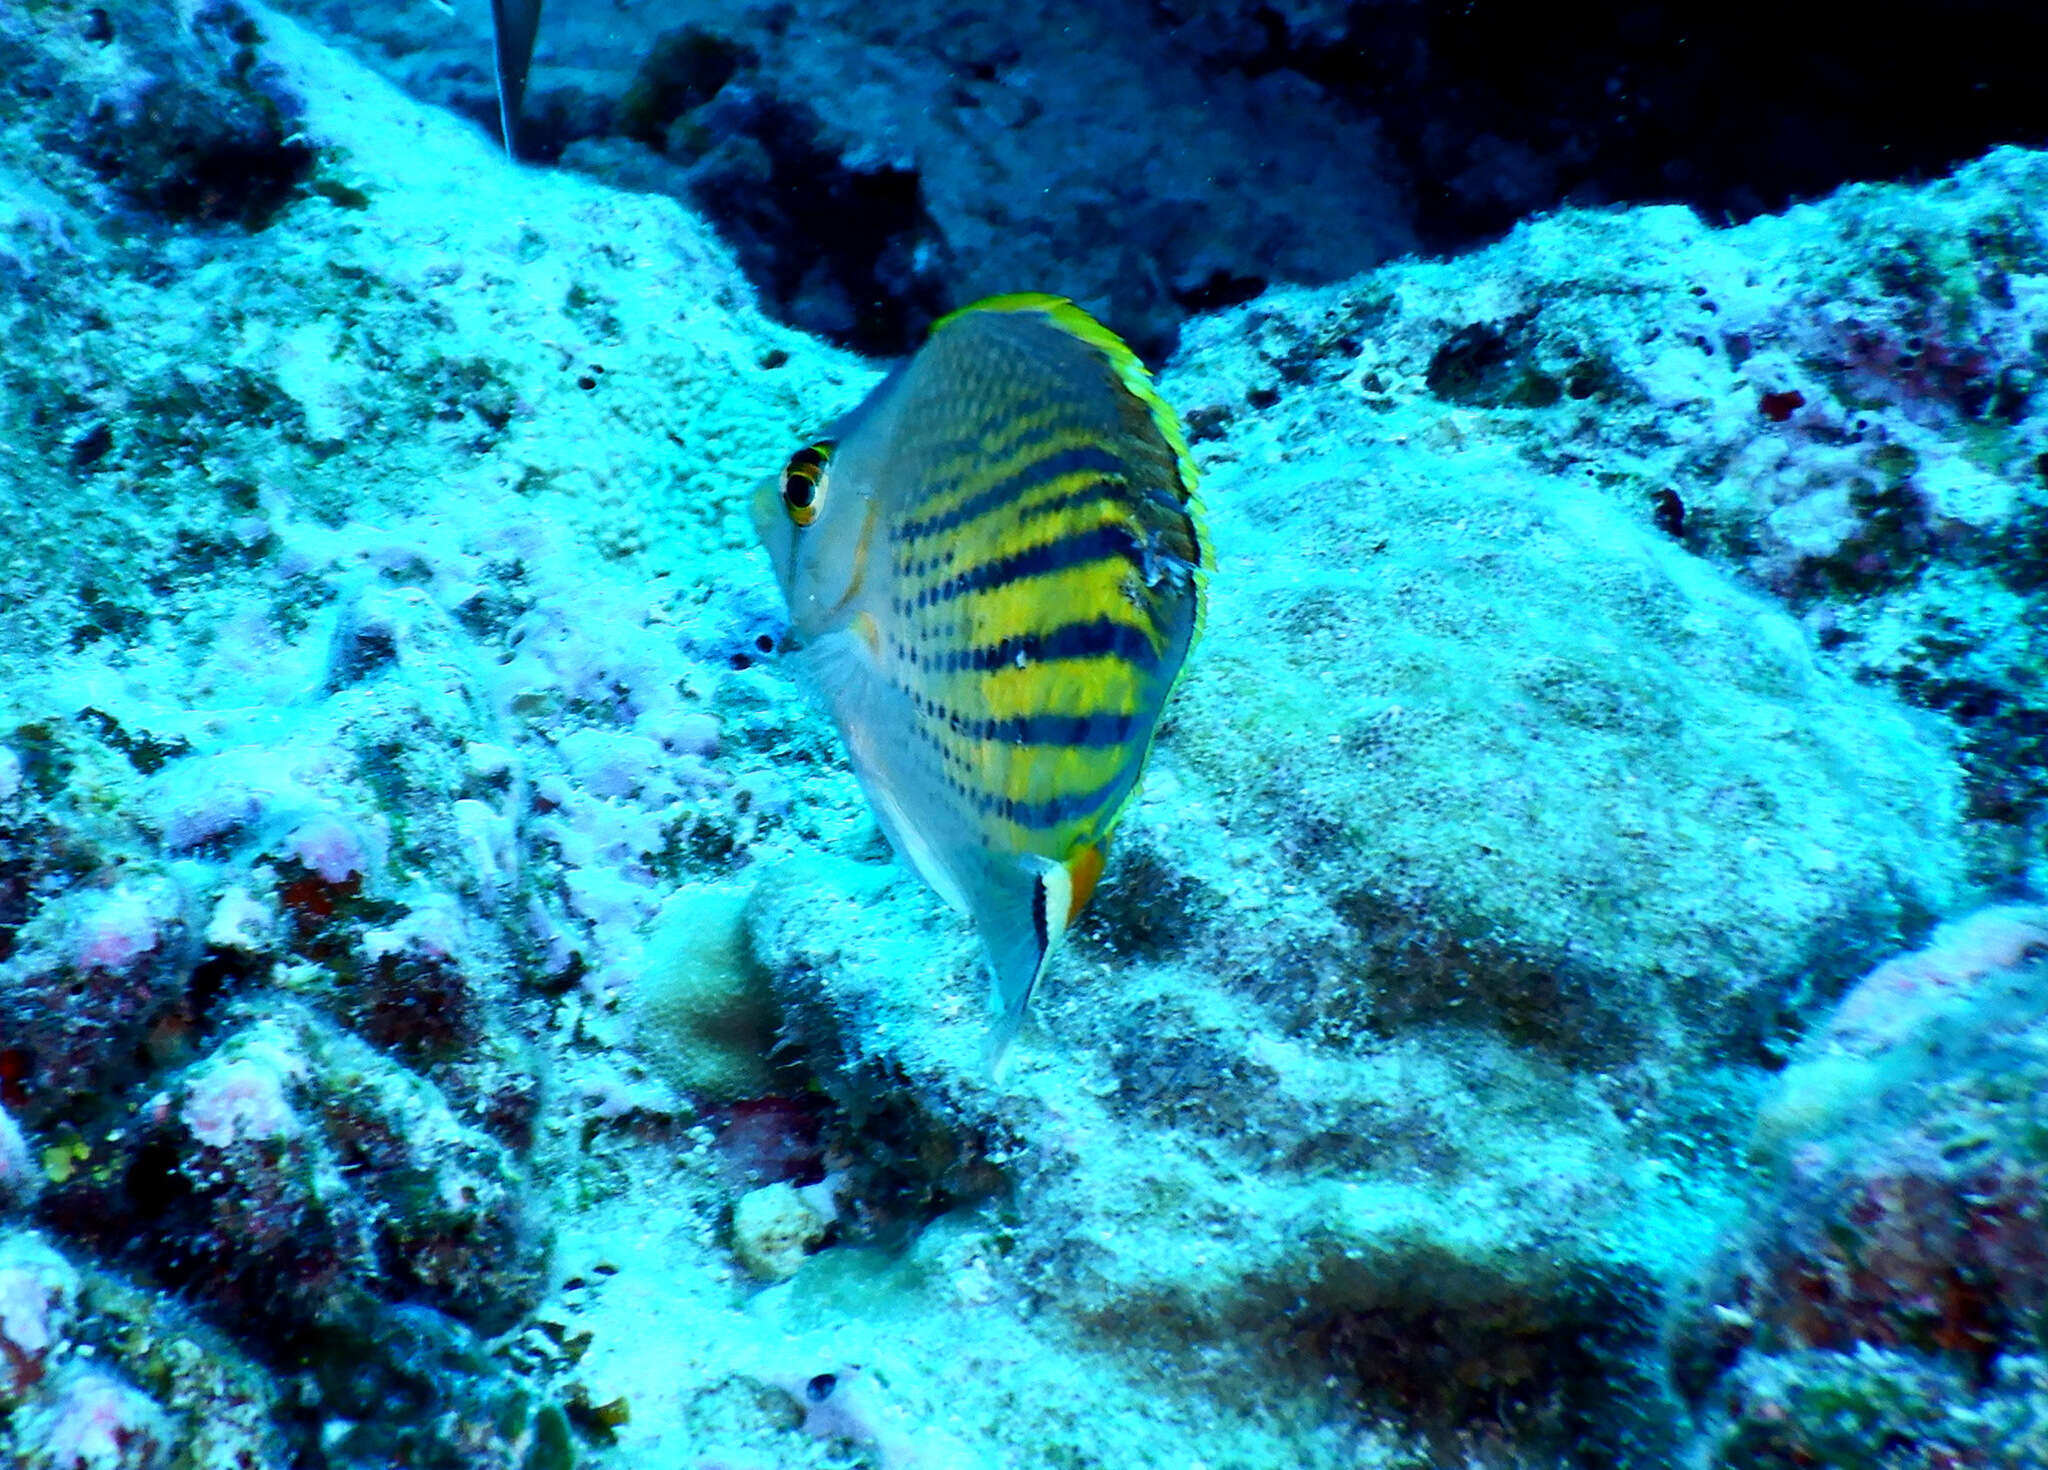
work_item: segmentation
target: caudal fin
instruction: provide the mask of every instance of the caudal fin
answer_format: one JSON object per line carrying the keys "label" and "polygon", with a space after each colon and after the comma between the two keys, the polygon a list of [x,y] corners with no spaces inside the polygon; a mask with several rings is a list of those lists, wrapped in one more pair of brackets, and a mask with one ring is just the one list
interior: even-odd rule
{"label": "caudal fin", "polygon": [[984,1064],[991,1078],[999,1078],[1010,1047],[1023,1023],[1038,982],[1073,913],[1074,884],[1065,866],[1042,860],[1024,860],[990,883],[988,896],[975,905],[977,923],[986,948],[992,972],[995,1017],[984,1051]]}
{"label": "caudal fin", "polygon": [[542,0],[492,0],[495,63],[502,132],[508,158],[517,159],[517,127],[537,32]]}

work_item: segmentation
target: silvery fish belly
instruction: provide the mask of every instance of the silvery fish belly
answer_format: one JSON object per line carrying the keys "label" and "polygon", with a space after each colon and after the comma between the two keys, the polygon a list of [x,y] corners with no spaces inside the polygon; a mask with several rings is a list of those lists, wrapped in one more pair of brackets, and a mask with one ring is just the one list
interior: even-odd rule
{"label": "silvery fish belly", "polygon": [[1177,421],[1125,344],[1070,302],[1051,295],[994,297],[940,320],[925,345],[821,440],[802,449],[756,497],[755,520],[783,588],[806,663],[829,704],[878,821],[900,856],[978,927],[992,966],[998,1015],[989,1059],[999,1063],[1053,949],[1094,888],[1114,823],[1135,789],[1160,716],[1198,629],[1209,556],[1195,491],[1195,468]]}

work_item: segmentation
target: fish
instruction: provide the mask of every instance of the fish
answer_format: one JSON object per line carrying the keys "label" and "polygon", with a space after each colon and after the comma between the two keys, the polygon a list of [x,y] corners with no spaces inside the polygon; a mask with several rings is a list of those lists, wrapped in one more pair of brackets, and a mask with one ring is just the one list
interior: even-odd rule
{"label": "fish", "polygon": [[789,609],[792,655],[830,711],[878,824],[898,857],[978,930],[990,969],[994,1018],[983,1061],[998,1074],[1053,952],[1096,888],[1116,824],[1138,786],[1164,709],[1200,632],[1211,557],[1192,454],[1176,417],[1133,352],[1108,328],[1063,296],[1025,292],[982,299],[938,320],[924,343],[852,410],[757,487],[751,513]]}
{"label": "fish", "polygon": [[495,70],[502,134],[508,158],[517,161],[517,127],[539,23],[542,0],[491,0]]}

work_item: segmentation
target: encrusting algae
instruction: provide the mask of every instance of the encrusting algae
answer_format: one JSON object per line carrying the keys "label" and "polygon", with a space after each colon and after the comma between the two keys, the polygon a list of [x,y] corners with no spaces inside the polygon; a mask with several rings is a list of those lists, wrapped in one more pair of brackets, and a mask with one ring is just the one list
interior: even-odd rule
{"label": "encrusting algae", "polygon": [[804,660],[847,744],[853,767],[894,850],[953,907],[973,917],[992,963],[997,1020],[987,1055],[999,1065],[1053,949],[1093,892],[1117,818],[1135,790],[1161,714],[1199,628],[1208,552],[1187,440],[1137,358],[1117,337],[1064,297],[1023,293],[987,299],[942,318],[923,347],[756,495],[754,519],[783,589]]}

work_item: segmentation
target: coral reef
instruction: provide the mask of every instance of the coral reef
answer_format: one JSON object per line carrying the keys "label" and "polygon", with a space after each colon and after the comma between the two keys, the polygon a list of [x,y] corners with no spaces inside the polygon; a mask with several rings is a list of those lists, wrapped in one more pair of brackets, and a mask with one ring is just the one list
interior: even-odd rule
{"label": "coral reef", "polygon": [[[910,180],[876,113],[924,69],[835,90],[858,59],[698,25],[647,60],[619,138],[591,126],[567,150],[588,172],[515,168],[467,121],[420,105],[292,20],[248,4],[49,0],[0,12],[0,53],[28,105],[0,111],[1,275],[0,449],[0,1010],[0,1447],[20,1464],[629,1465],[1661,1466],[2031,1454],[2040,1423],[2039,910],[2010,905],[1949,929],[1982,895],[2048,887],[2038,690],[2046,157],[2005,149],[1928,186],[1864,188],[1720,232],[1680,209],[1559,213],[1475,254],[1248,295],[1243,257],[1345,231],[1357,253],[1261,265],[1313,280],[1369,263],[1408,237],[1316,174],[1287,174],[1203,256],[1155,133],[1087,164],[1058,129],[1101,135],[1114,108],[1050,121],[1078,234],[1023,241],[968,176],[1011,172],[1027,126]],[[778,311],[877,344],[978,285],[1067,284],[1166,341],[1197,306],[1161,379],[1201,457],[1218,555],[1208,627],[1097,894],[1000,1086],[981,1070],[986,983],[975,937],[893,864],[830,729],[780,656],[784,626],[743,510],[754,480],[874,383],[877,368],[768,319],[746,276],[785,269],[789,217],[764,215],[726,242],[678,200],[763,185],[865,210],[871,185],[903,206],[860,265],[775,283]],[[1217,55],[1337,44],[1359,7],[1216,8]],[[1255,113],[1329,144],[1323,105],[1278,71],[1217,81],[1212,118]],[[1097,249],[1139,202],[1187,248],[1137,262]],[[1154,43],[1103,14],[1060,43],[1113,69]],[[1031,96],[1023,53],[970,86],[987,112]],[[1189,130],[1187,75],[1159,67],[1155,111]],[[411,5],[374,13],[373,42],[444,24]],[[930,66],[1001,49],[992,21]],[[1059,254],[1071,282],[1014,279]]]}
{"label": "coral reef", "polygon": [[[769,312],[844,345],[894,354],[915,346],[934,311],[1019,285],[1067,291],[1154,355],[1163,356],[1185,318],[1253,296],[1266,284],[1335,282],[1415,246],[1455,252],[1492,238],[1530,214],[1568,204],[1684,202],[1713,222],[1747,218],[1852,181],[1935,175],[1999,143],[2039,142],[2048,126],[2026,59],[2048,41],[2048,22],[2030,5],[1975,0],[1941,25],[1838,27],[1809,36],[1746,7],[1583,6],[1569,27],[1544,9],[1326,0],[957,5],[612,0],[601,9],[553,6],[541,27],[524,143],[537,158],[689,200],[730,241]],[[496,128],[486,7],[424,7],[401,0],[289,0],[291,9],[414,92]]]}
{"label": "coral reef", "polygon": [[678,890],[652,926],[631,1001],[635,1046],[650,1070],[680,1094],[724,1101],[758,1098],[773,1091],[776,1014],[766,981],[748,952],[742,918],[749,891],[744,887],[689,886]]}
{"label": "coral reef", "polygon": [[267,1466],[287,1464],[283,1393],[270,1376],[207,1325],[159,1292],[142,1290],[97,1267],[80,1267],[35,1231],[16,1227],[0,1236],[0,1349],[8,1374],[0,1389],[0,1454],[26,1470],[159,1470],[171,1466]]}
{"label": "coral reef", "polygon": [[364,1295],[431,1304],[495,1332],[521,1316],[537,1289],[541,1234],[525,1216],[522,1174],[500,1145],[455,1118],[441,1092],[353,1038],[333,1035],[311,1017],[270,998],[265,1021],[229,1035],[205,1057],[144,1102],[115,1138],[87,1142],[91,1167],[78,1169],[42,1201],[42,1215],[111,1256],[138,1253],[158,1280],[199,1287],[218,1312],[287,1333],[360,1311]]}
{"label": "coral reef", "polygon": [[[131,27],[123,9],[60,5],[19,12],[0,39],[0,48],[16,87],[42,101],[50,118],[65,120],[43,133],[43,143],[67,162],[110,186],[110,196],[124,206],[171,222],[261,227],[308,182],[313,152],[298,133],[298,99],[258,51],[262,30],[247,10],[230,1],[195,6],[186,25],[162,26],[145,6]],[[73,445],[74,461],[83,468],[95,462],[107,446],[91,435]]]}
{"label": "coral reef", "polygon": [[1888,1465],[2031,1465],[2048,1453],[2048,1338],[2048,1210],[2044,1210],[2043,1033],[2048,1024],[2048,908],[1991,909],[1943,928],[1926,950],[1878,966],[1800,1049],[1762,1110],[1751,1153],[1769,1181],[1676,1322],[1673,1341],[1679,1381],[1703,1411],[1714,1465],[1847,1464],[1882,1453]]}
{"label": "coral reef", "polygon": [[[2031,394],[2043,309],[2032,288],[2042,269],[2041,154],[2002,149],[1951,179],[1916,190],[1861,188],[1729,231],[1713,232],[1686,210],[1564,215],[1523,226],[1483,258],[1396,265],[1343,292],[1279,292],[1204,322],[1189,336],[1187,401],[1203,433],[1222,436],[1247,419],[1268,442],[1335,430],[1361,399],[1372,414],[1374,440],[1426,436],[1432,480],[1454,461],[1499,452],[1521,472],[1575,477],[1605,492],[1641,526],[1731,569],[1794,611],[1831,666],[1943,716],[1959,737],[1978,882],[2043,886],[2039,560],[2036,528],[2048,496],[2039,465],[2047,422]],[[1250,335],[1251,355],[1224,350]]]}

